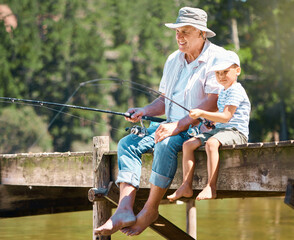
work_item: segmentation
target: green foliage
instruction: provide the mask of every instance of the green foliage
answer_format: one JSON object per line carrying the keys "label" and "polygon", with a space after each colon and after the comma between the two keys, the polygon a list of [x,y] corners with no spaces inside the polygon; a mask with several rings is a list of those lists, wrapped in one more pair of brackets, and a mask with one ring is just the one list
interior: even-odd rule
{"label": "green foliage", "polygon": [[[32,107],[24,106],[20,108],[6,108],[0,112],[0,118],[0,153],[15,153],[31,151],[35,152],[48,151],[52,151],[52,138],[48,132],[46,127],[47,127],[45,119],[37,115]],[[40,140],[36,143],[36,139]]]}

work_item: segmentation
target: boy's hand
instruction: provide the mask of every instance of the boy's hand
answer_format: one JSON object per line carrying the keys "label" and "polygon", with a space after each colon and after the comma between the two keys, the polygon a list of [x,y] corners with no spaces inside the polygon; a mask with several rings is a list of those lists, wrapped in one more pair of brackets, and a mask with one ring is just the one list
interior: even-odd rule
{"label": "boy's hand", "polygon": [[191,118],[196,119],[200,117],[201,117],[201,116],[203,112],[203,110],[199,109],[192,109],[191,111],[190,109],[189,115]]}

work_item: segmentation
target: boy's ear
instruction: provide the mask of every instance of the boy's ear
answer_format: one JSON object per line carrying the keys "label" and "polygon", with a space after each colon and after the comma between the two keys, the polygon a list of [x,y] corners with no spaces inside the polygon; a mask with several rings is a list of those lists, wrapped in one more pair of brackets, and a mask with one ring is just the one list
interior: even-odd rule
{"label": "boy's ear", "polygon": [[241,69],[242,68],[238,67],[237,66],[236,71],[237,76],[239,76],[241,73]]}

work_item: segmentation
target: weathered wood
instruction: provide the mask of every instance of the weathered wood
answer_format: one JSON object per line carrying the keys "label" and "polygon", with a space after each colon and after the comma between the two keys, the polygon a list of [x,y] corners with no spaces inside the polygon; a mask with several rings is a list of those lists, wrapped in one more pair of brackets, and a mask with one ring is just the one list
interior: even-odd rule
{"label": "weathered wood", "polygon": [[70,152],[62,153],[22,154],[8,154],[0,155],[0,184],[5,185],[16,185],[39,186],[47,186],[88,187],[88,188],[93,186],[93,151],[89,152],[82,152],[76,153]]}
{"label": "weathered wood", "polygon": [[195,239],[197,239],[197,215],[196,208],[195,199],[188,199],[190,200],[186,202],[186,231],[189,235]]}
{"label": "weathered wood", "polygon": [[[93,161],[94,177],[94,181],[93,186],[98,189],[101,188],[107,188],[110,181],[110,164],[104,155],[104,153],[109,151],[109,136],[101,136],[99,137],[93,137]],[[98,227],[105,223],[111,216],[111,205],[106,201],[100,201],[98,202],[94,202],[93,207],[93,230]],[[99,240],[106,240],[111,239],[111,236],[100,236]],[[93,240],[95,240],[98,238],[93,234]]]}
{"label": "weathered wood", "polygon": [[95,188],[91,188],[88,192],[88,200],[91,202],[100,201],[104,200],[103,198],[105,197],[108,191],[108,189],[106,188],[98,188],[100,189]]}
{"label": "weathered wood", "polygon": [[[86,210],[88,206],[87,192],[93,185],[93,152],[69,153],[15,154],[0,154],[0,212],[7,215],[11,214],[17,216],[40,213],[60,212],[81,209],[81,198],[86,201]],[[284,196],[288,179],[294,176],[294,140],[288,141],[264,143],[252,143],[241,145],[224,146],[220,151],[220,168],[217,194],[218,198],[234,198]],[[204,149],[195,152],[196,166],[193,183],[194,199],[207,182],[206,155]],[[152,152],[143,155],[142,160],[143,164],[140,189],[137,193],[137,199],[146,201],[149,193],[149,179],[153,157]],[[110,180],[115,181],[118,169],[116,151],[109,151],[104,154],[105,160],[111,164]],[[182,156],[179,152],[177,174],[167,194],[172,194],[182,181]],[[60,191],[66,193],[70,196],[73,192],[72,201],[68,200],[69,206],[65,205]],[[38,188],[39,196],[33,192]],[[165,197],[162,203],[167,202]],[[56,203],[53,207],[50,202]],[[38,205],[38,201],[44,203]],[[31,187],[33,191],[28,191]],[[50,191],[50,195],[45,194]]]}
{"label": "weathered wood", "polygon": [[[167,239],[171,239],[171,240],[175,239],[188,240],[193,240],[195,239],[165,218],[163,216],[159,215],[158,219],[152,224],[151,223],[150,228],[157,232],[159,234]],[[141,209],[143,206],[140,207],[140,208]]]}
{"label": "weathered wood", "polygon": [[287,190],[286,188],[286,193],[284,201],[286,204],[294,209],[294,179],[288,179]]}
{"label": "weathered wood", "polygon": [[[223,147],[220,151],[220,163],[219,176],[217,186],[219,197],[223,198],[227,197],[226,192],[230,195],[236,197],[235,191],[239,194],[241,191],[245,196],[249,193],[258,195],[262,193],[266,196],[266,194],[272,195],[283,195],[287,184],[287,180],[290,176],[294,176],[294,161],[292,161],[294,154],[294,143],[292,140],[278,143],[258,143],[242,145],[235,145]],[[207,183],[206,152],[202,149],[195,151],[196,165],[193,182],[193,189],[196,191],[203,189]],[[153,156],[151,152],[143,155],[142,160],[143,164],[142,168],[141,183],[141,188],[149,188],[149,177],[151,173]],[[170,187],[173,191],[179,187],[182,181],[182,153],[178,153],[178,167],[176,175]],[[111,161],[114,167],[117,160],[117,155],[110,155]],[[113,168],[111,174],[114,180],[117,175],[117,168]]]}
{"label": "weathered wood", "polygon": [[92,210],[92,205],[85,196],[86,196],[88,188],[82,187],[51,187],[45,186],[5,185],[0,185],[0,218],[14,217],[29,216],[34,215],[55,213],[79,211]]}

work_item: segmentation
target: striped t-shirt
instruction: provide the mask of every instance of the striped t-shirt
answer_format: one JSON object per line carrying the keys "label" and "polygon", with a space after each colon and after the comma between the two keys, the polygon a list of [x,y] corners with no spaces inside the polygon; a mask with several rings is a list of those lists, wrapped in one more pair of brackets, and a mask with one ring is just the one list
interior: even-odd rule
{"label": "striped t-shirt", "polygon": [[219,112],[223,112],[225,106],[228,105],[236,106],[237,108],[231,119],[226,123],[216,123],[216,128],[235,128],[242,133],[248,138],[249,132],[249,121],[251,106],[250,102],[245,90],[240,83],[235,83],[230,87],[226,90],[222,89],[219,95],[217,103],[219,111]]}

